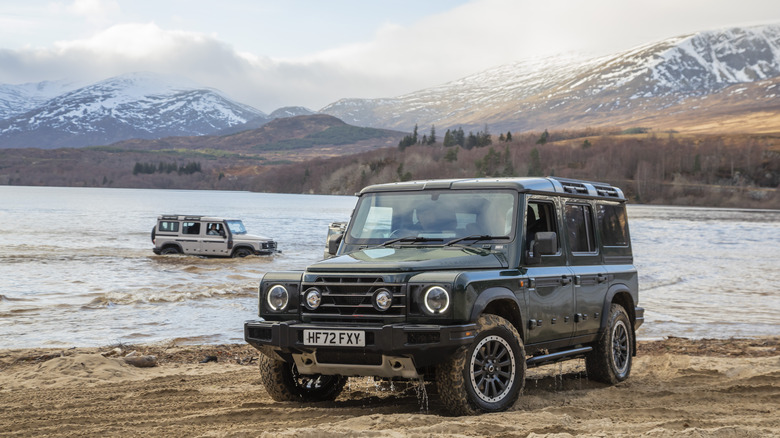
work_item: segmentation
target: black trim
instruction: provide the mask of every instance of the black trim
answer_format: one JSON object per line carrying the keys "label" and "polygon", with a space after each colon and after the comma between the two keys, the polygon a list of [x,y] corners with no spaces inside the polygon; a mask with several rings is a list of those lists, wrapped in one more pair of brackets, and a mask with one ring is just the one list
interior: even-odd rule
{"label": "black trim", "polygon": [[[460,347],[472,343],[476,333],[476,324],[450,325],[446,326],[436,325],[395,324],[380,326],[363,326],[355,324],[310,324],[293,321],[276,322],[270,321],[246,321],[244,325],[244,335],[246,342],[259,349],[268,345],[283,355],[307,351],[323,350],[338,351],[357,351],[395,356],[412,357],[416,367],[426,367],[440,363]],[[358,349],[346,347],[317,347],[304,345],[302,341],[303,331],[307,329],[326,330],[363,330],[366,334],[366,346]],[[428,336],[436,332],[439,336]]]}

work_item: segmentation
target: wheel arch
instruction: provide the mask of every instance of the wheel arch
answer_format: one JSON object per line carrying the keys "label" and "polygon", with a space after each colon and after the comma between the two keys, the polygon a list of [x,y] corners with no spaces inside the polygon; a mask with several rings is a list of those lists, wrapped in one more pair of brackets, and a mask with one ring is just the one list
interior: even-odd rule
{"label": "wheel arch", "polygon": [[[618,304],[622,306],[628,315],[630,323],[631,333],[635,341],[636,337],[634,328],[636,319],[634,300],[628,287],[622,284],[618,284],[611,287],[608,291],[603,304],[599,333],[603,333],[607,325],[610,311],[612,304]],[[633,349],[632,354],[636,356],[636,342],[633,342]]]}
{"label": "wheel arch", "polygon": [[255,254],[256,251],[254,247],[248,244],[239,244],[234,246],[231,252],[231,256],[235,256],[235,255],[239,250],[244,249],[248,250],[251,254]]}
{"label": "wheel arch", "polygon": [[523,322],[523,317],[521,311],[521,303],[512,291],[506,288],[497,287],[487,289],[479,294],[473,305],[470,317],[470,321],[475,321],[483,314],[491,314],[499,316],[507,320],[513,325],[520,335],[522,341],[525,342],[525,336]]}
{"label": "wheel arch", "polygon": [[162,251],[169,248],[175,248],[179,253],[183,254],[184,252],[182,247],[180,244],[173,242],[168,242],[161,246],[160,251]]}

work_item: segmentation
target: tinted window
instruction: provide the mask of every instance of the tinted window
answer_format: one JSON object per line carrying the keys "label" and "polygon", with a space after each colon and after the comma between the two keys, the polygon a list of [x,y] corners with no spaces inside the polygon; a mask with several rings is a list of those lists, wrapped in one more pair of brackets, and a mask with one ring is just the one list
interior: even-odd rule
{"label": "tinted window", "polygon": [[591,253],[596,251],[595,244],[592,220],[592,213],[590,205],[576,204],[567,204],[565,207],[565,217],[568,236],[570,246],[573,253]]}
{"label": "tinted window", "polygon": [[[526,215],[527,215],[526,224],[526,249],[530,249],[530,245],[536,233],[541,232],[557,232],[554,204],[547,202],[536,202],[532,201],[528,203]],[[557,245],[560,249],[560,240]]]}
{"label": "tinted window", "polygon": [[162,232],[178,232],[179,228],[179,222],[167,221],[161,221],[159,225],[159,231]]}
{"label": "tinted window", "polygon": [[190,234],[195,235],[200,234],[200,223],[198,222],[184,222],[183,225],[183,234]]}
{"label": "tinted window", "polygon": [[624,205],[604,205],[598,205],[598,221],[603,244],[605,246],[628,246],[627,219]]}

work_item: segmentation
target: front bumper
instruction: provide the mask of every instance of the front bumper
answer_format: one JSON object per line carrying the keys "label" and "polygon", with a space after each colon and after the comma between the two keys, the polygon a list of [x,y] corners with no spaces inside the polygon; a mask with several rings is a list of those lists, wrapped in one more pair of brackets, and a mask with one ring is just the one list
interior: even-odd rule
{"label": "front bumper", "polygon": [[[394,324],[379,326],[366,326],[354,324],[315,324],[296,321],[247,321],[244,325],[244,336],[246,341],[266,355],[276,355],[283,360],[296,362],[299,372],[307,374],[314,373],[329,374],[413,377],[412,371],[440,363],[462,346],[470,344],[476,335],[476,324],[450,325]],[[365,347],[340,347],[308,346],[303,343],[303,332],[308,329],[319,330],[359,330],[365,332]]]}

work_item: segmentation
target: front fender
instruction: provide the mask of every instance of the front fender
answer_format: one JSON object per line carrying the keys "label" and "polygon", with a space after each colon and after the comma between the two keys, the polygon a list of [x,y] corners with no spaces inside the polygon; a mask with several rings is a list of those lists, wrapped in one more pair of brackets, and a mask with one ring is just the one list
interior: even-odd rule
{"label": "front fender", "polygon": [[493,287],[485,290],[478,295],[473,305],[470,317],[470,321],[476,321],[492,303],[503,301],[511,302],[513,305],[506,306],[502,305],[499,307],[500,311],[490,313],[497,313],[501,316],[507,319],[517,328],[519,333],[523,336],[523,325],[522,304],[513,291],[503,287]]}

